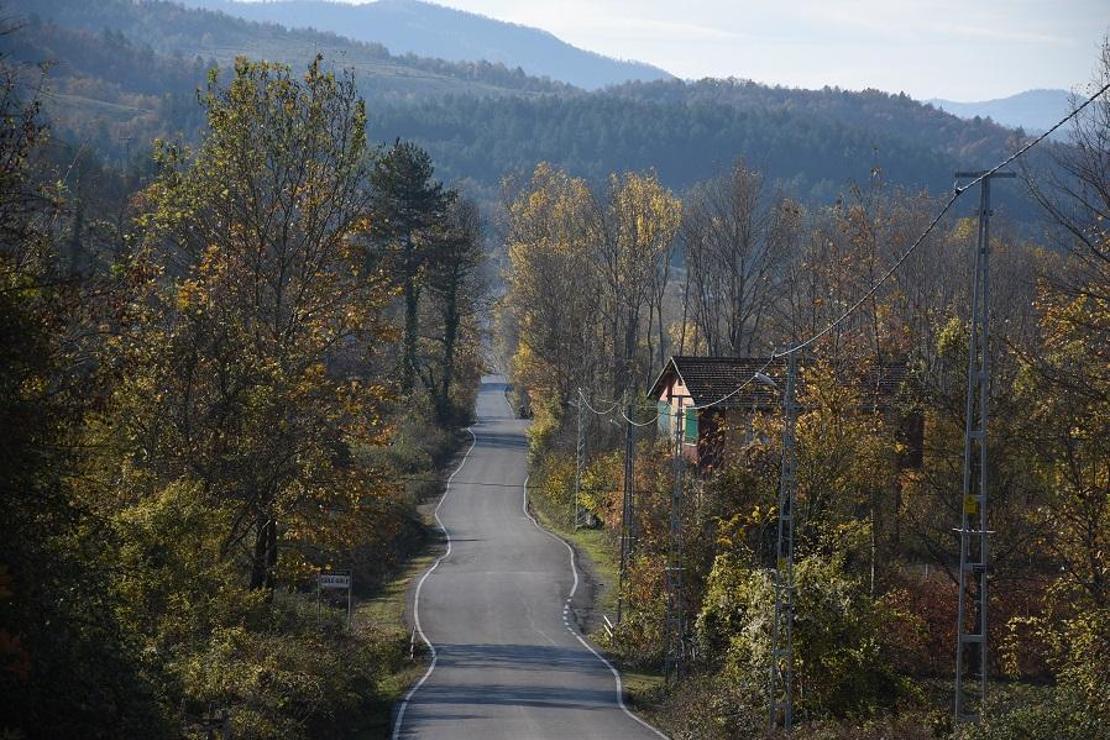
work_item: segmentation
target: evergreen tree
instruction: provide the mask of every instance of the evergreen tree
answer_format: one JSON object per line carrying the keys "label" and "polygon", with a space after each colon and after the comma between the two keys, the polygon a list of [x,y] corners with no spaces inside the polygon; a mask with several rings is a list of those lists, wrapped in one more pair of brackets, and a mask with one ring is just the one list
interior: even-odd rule
{"label": "evergreen tree", "polygon": [[373,190],[371,234],[385,259],[388,268],[403,291],[405,314],[401,371],[401,387],[404,392],[412,392],[417,372],[417,345],[419,329],[419,302],[424,272],[432,255],[428,229],[442,219],[447,207],[455,197],[454,192],[445,190],[440,182],[433,180],[433,166],[429,154],[415,144],[399,140],[378,161],[370,177]]}
{"label": "evergreen tree", "polygon": [[478,271],[483,261],[481,223],[478,207],[472,200],[462,199],[451,205],[443,227],[435,239],[435,250],[428,269],[428,288],[435,300],[438,317],[441,322],[439,338],[442,345],[439,360],[439,378],[427,377],[426,382],[434,397],[437,413],[441,420],[447,420],[452,411],[451,393],[458,370],[458,348],[466,320],[473,317],[481,302],[482,288],[478,279]]}

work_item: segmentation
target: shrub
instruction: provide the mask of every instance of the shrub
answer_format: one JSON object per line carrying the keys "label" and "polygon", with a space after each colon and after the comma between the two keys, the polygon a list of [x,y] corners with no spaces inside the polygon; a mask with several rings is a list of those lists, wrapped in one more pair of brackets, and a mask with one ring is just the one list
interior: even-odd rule
{"label": "shrub", "polygon": [[[796,690],[794,702],[799,718],[838,717],[863,718],[875,715],[879,710],[891,708],[912,689],[906,680],[895,673],[879,637],[898,614],[883,600],[869,598],[857,580],[844,573],[842,560],[810,557],[795,564],[796,591],[794,640]],[[697,620],[697,637],[710,665],[716,664],[735,705],[746,707],[750,715],[765,716],[775,598],[770,570],[749,570],[728,555],[718,556],[710,575],[703,609]],[[752,728],[734,727],[738,734]]]}
{"label": "shrub", "polygon": [[1105,704],[1090,704],[1080,692],[1069,686],[1059,686],[1038,691],[1034,694],[1026,690],[1016,699],[1012,696],[1002,696],[988,701],[987,709],[979,723],[960,726],[956,734],[957,740],[1010,740],[1015,737],[1024,740],[1096,740],[1110,738],[1110,715]]}

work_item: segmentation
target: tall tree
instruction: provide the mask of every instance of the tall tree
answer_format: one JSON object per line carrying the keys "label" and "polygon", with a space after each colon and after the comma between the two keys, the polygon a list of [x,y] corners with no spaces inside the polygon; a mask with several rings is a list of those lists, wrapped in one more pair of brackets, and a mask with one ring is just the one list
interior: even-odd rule
{"label": "tall tree", "polygon": [[[1053,149],[1054,168],[1043,171],[1025,173],[1026,184],[1055,226],[1055,235],[1058,246],[1074,255],[1081,269],[1066,271],[1070,283],[1057,283],[1057,287],[1074,292],[1089,292],[1102,302],[1110,299],[1110,174],[1110,97],[1104,94],[1073,120],[1069,134],[1071,146]],[[1097,70],[1091,84],[1092,92],[1110,83],[1110,35],[1103,42]]]}
{"label": "tall tree", "polygon": [[765,320],[773,305],[782,267],[801,227],[800,208],[782,195],[769,193],[761,175],[739,162],[725,175],[698,186],[692,193],[683,223],[683,228],[688,287],[689,311],[711,355],[751,356],[766,326]]}
{"label": "tall tree", "polygon": [[593,260],[592,201],[587,182],[545,164],[537,165],[528,183],[508,204],[509,225],[507,237],[509,264],[506,280],[509,289],[502,305],[514,325],[516,344],[512,361],[514,380],[559,407],[568,402],[579,385],[591,386],[606,369],[606,347],[599,301],[601,282],[597,271],[589,268]]}
{"label": "tall tree", "polygon": [[[0,54],[0,210],[0,466],[0,697],[0,737],[119,735],[161,737],[168,729],[155,714],[150,688],[138,667],[134,647],[120,627],[111,591],[110,555],[116,542],[111,527],[94,515],[81,495],[86,483],[73,474],[88,451],[79,438],[83,419],[90,406],[103,400],[101,388],[89,382],[83,335],[91,333],[82,311],[94,292],[68,275],[60,255],[64,248],[67,200],[63,175],[53,167],[47,155],[49,129],[40,115],[37,98],[26,98],[27,76]],[[14,32],[0,20],[0,37]]]}
{"label": "tall tree", "polygon": [[427,285],[435,300],[439,321],[441,351],[438,358],[439,376],[438,381],[428,372],[427,382],[433,394],[437,411],[442,421],[447,421],[452,411],[451,395],[458,368],[458,350],[466,322],[473,319],[480,307],[484,290],[478,273],[484,258],[482,226],[477,204],[471,200],[459,199],[450,206],[443,225],[432,237],[434,248],[428,271]]}
{"label": "tall tree", "polygon": [[[374,416],[379,394],[376,386],[331,370],[338,354],[372,346],[388,291],[383,279],[367,271],[363,238],[369,213],[369,160],[364,108],[351,79],[326,72],[318,56],[300,80],[282,66],[238,60],[226,87],[213,72],[205,98],[210,131],[194,158],[164,147],[162,173],[146,193],[146,250],[136,262],[136,271],[146,270],[145,295],[125,321],[122,353],[125,382],[118,395],[122,456],[137,470],[160,481],[199,480],[210,501],[233,510],[223,549],[230,556],[245,550],[252,587],[275,586],[281,540],[294,541],[320,517],[358,516],[377,484],[373,476],[356,476],[343,461],[351,443],[373,440],[379,429]],[[285,565],[294,570],[300,553],[290,552]],[[168,280],[162,278],[160,264],[168,264]]]}
{"label": "tall tree", "polygon": [[603,311],[608,324],[614,353],[613,391],[618,397],[626,391],[637,391],[651,371],[648,365],[652,358],[641,356],[640,344],[650,327],[644,325],[651,317],[643,315],[653,296],[665,290],[662,268],[669,256],[679,227],[682,209],[681,202],[659,182],[655,174],[627,173],[610,177],[604,200],[595,203],[596,260],[601,272]]}
{"label": "tall tree", "polygon": [[442,219],[446,209],[455,197],[453,192],[444,190],[441,183],[433,179],[434,169],[429,154],[413,143],[398,139],[376,162],[370,178],[373,190],[371,234],[387,259],[388,268],[402,289],[404,301],[403,353],[401,365],[401,389],[407,393],[413,390],[418,368],[419,306],[425,270],[432,258],[432,241],[428,230]]}

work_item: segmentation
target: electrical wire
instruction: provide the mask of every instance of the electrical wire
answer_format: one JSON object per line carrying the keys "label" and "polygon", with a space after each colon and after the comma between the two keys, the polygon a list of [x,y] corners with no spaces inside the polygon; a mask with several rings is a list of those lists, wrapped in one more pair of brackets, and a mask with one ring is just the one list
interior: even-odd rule
{"label": "electrical wire", "polygon": [[715,406],[729,399],[749,384],[775,360],[799,352],[825,336],[857,310],[897,271],[906,260],[924,241],[964,192],[1014,162],[1078,114],[1098,98],[1110,90],[1110,83],[1107,83],[1053,126],[1021,147],[1001,162],[981,174],[962,187],[957,186],[952,195],[917,239],[911,244],[893,264],[852,306],[824,328],[809,338],[782,351],[774,352],[766,363],[750,377],[729,393],[711,402],[687,408],[699,410]]}
{"label": "electrical wire", "polygon": [[620,405],[613,401],[609,409],[603,412],[596,409],[587,401],[583,392],[579,388],[579,396],[580,402],[584,404],[590,411],[599,416],[608,416]]}
{"label": "electrical wire", "polygon": [[715,406],[725,401],[739,393],[743,389],[757,379],[760,374],[765,370],[780,356],[785,356],[778,353],[773,353],[771,357],[747,379],[731,391],[723,396],[711,402],[699,405],[687,406],[686,409],[701,410]]}
{"label": "electrical wire", "polygon": [[652,419],[644,422],[638,422],[631,419],[627,416],[623,410],[618,413],[624,421],[636,427],[645,427],[654,425],[663,414],[657,412]]}
{"label": "electrical wire", "polygon": [[[716,406],[730,399],[758,378],[775,360],[792,355],[808,347],[828,334],[853,314],[889,280],[936,227],[964,192],[1011,164],[1045,139],[1109,90],[1109,82],[1046,131],[1029,141],[1002,161],[979,175],[963,186],[956,186],[952,195],[931,221],[926,228],[879,279],[873,283],[865,293],[837,318],[815,334],[801,342],[783,350],[774,352],[762,366],[730,392],[710,402],[685,407],[685,409],[702,410]],[[621,416],[628,422],[638,426],[647,426],[655,421],[640,423],[632,421],[622,411]],[[606,415],[596,411],[587,402],[586,406],[599,415]],[[614,402],[608,413],[620,405]]]}
{"label": "electrical wire", "polygon": [[961,188],[957,187],[956,190],[959,194],[994,174],[1023,155],[1073,118],[1080,112],[1110,89],[1110,83],[1107,83],[1057,123],[1016,151],[1003,161],[980,175]]}
{"label": "electrical wire", "polygon": [[807,347],[825,336],[850,316],[864,303],[876,293],[878,289],[893,275],[933,230],[966,189],[957,189],[918,238],[914,242],[872,286],[849,308],[824,328],[804,341],[781,352],[777,352],[772,355],[772,359],[789,356]]}

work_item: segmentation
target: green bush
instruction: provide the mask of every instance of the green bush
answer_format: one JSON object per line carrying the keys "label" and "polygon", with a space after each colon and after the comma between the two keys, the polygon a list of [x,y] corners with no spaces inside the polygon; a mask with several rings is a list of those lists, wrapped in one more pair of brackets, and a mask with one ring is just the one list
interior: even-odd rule
{"label": "green bush", "polygon": [[[895,617],[882,601],[870,598],[857,580],[844,572],[842,560],[810,557],[795,564],[796,593],[794,633],[795,711],[799,718],[867,718],[892,707],[912,689],[909,683],[894,671],[879,639],[886,624]],[[744,709],[732,721],[736,734],[752,733],[761,723],[743,727],[743,716],[765,717],[775,599],[770,570],[749,569],[727,554],[717,558],[708,580],[706,600],[696,623],[696,637],[706,664],[718,670],[731,704]]]}
{"label": "green bush", "polygon": [[1071,687],[1060,686],[1045,689],[1035,692],[1024,692],[1018,697],[1004,695],[990,701],[980,723],[962,725],[955,735],[958,740],[1010,740],[1014,738],[1025,740],[1097,740],[1110,738],[1110,713],[1106,704],[1090,704],[1083,695]]}
{"label": "green bush", "polygon": [[387,654],[391,646],[369,635],[347,631],[340,611],[320,608],[311,594],[248,589],[235,564],[219,556],[225,523],[220,510],[206,501],[196,486],[179,482],[143,499],[119,514],[121,576],[118,586],[123,624],[142,640],[142,661],[148,673],[159,677],[165,714],[189,728],[203,717],[227,708],[236,738],[285,738],[335,736],[347,732],[371,712],[379,678],[396,662]]}

